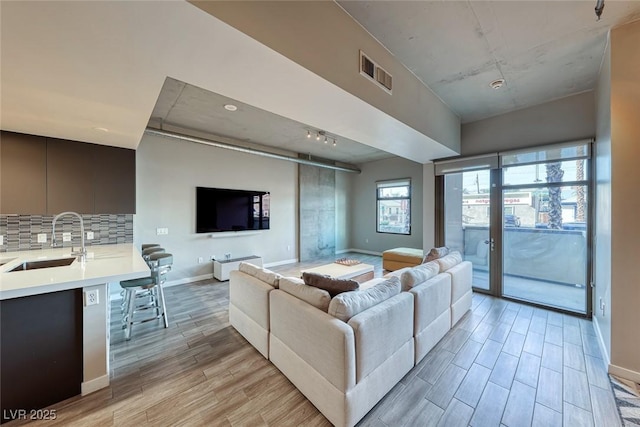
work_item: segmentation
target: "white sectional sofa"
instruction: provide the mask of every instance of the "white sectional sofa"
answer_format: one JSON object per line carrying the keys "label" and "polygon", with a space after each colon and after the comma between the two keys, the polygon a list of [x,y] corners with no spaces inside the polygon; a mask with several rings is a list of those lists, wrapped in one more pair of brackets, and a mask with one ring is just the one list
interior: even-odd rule
{"label": "white sectional sofa", "polygon": [[471,262],[462,262],[459,254],[454,253],[435,261],[394,272],[384,278],[377,278],[361,284],[359,290],[341,293],[332,298],[327,291],[306,284],[300,279],[281,276],[254,266],[241,264],[239,271],[231,272],[229,313],[230,323],[262,354],[266,357],[336,426],[354,426],[405,375],[430,351],[471,306]]}
{"label": "white sectional sofa", "polygon": [[238,270],[230,271],[229,293],[229,320],[231,325],[265,357],[269,358],[269,293],[278,287],[281,275],[248,263],[241,263]]}

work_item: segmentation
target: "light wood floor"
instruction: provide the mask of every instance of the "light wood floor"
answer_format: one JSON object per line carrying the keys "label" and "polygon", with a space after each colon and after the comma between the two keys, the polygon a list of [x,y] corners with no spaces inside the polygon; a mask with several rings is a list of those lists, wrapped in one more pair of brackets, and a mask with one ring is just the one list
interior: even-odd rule
{"label": "light wood floor", "polygon": [[[475,293],[472,309],[422,361],[361,421],[360,426],[561,426],[620,426],[607,375],[590,321],[485,296]],[[114,426],[136,425],[281,426],[291,425],[330,426],[328,422],[280,372],[266,360],[228,324],[228,283],[213,280],[166,288],[171,326],[166,330],[151,322],[134,328],[131,342],[126,342],[121,329],[118,303],[113,303],[111,329],[111,386],[88,396],[73,398],[51,407],[57,414],[57,420],[38,422],[43,425]],[[328,262],[295,264],[273,268],[285,274],[297,274],[298,270]],[[348,254],[376,267],[376,278],[382,274],[380,257]],[[22,424],[14,420],[8,426]]]}

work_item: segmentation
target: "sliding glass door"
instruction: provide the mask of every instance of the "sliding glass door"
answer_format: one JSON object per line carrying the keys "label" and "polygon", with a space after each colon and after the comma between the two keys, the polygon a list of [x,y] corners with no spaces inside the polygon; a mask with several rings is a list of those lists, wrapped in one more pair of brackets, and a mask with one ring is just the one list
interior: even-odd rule
{"label": "sliding glass door", "polygon": [[[538,148],[496,155],[496,161],[465,159],[459,160],[463,170],[457,170],[455,161],[448,161],[444,165],[436,163],[436,173],[440,175],[442,214],[439,242],[461,252],[463,259],[473,262],[473,284],[475,290],[570,312],[590,315],[589,256],[589,164],[589,143],[582,143]],[[479,169],[477,163],[491,163],[493,169]]]}
{"label": "sliding glass door", "polygon": [[473,283],[475,288],[490,291],[490,268],[491,250],[494,246],[490,234],[490,230],[492,211],[490,189],[490,170],[486,169],[469,172],[451,173],[444,176],[444,226],[445,246],[458,251],[463,255],[463,259],[473,262]]}

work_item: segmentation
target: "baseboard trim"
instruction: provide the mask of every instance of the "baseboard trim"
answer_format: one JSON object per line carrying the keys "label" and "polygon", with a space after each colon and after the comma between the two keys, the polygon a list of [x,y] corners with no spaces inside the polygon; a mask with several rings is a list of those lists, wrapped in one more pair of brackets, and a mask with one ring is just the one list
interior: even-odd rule
{"label": "baseboard trim", "polygon": [[640,383],[640,372],[637,372],[611,364],[608,364],[608,373],[615,375],[624,379],[632,381],[636,383]]}
{"label": "baseboard trim", "polygon": [[293,258],[295,259],[291,259],[273,262],[264,264],[265,269],[266,268],[269,268],[277,266],[295,263],[299,262],[297,258]]}
{"label": "baseboard trim", "polygon": [[336,251],[336,254],[340,254],[348,252],[353,252],[365,254],[378,256],[382,256],[382,252],[379,252],[361,249],[353,248],[349,248],[351,249],[339,250],[341,251]]}
{"label": "baseboard trim", "polygon": [[87,381],[81,383],[81,396],[85,396],[98,390],[105,388],[109,386],[109,375],[103,375],[103,376]]}
{"label": "baseboard trim", "polygon": [[604,342],[601,329],[600,329],[598,317],[597,316],[593,316],[592,320],[598,341],[601,353],[603,355],[604,361],[607,367],[610,366],[610,359],[609,354]]}

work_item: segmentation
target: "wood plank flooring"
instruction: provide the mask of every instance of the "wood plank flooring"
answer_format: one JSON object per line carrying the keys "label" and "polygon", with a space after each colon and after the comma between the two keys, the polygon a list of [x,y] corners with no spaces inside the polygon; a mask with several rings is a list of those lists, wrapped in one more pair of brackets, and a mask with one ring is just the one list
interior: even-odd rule
{"label": "wood plank flooring", "polygon": [[[475,293],[472,309],[414,369],[381,400],[358,425],[363,426],[568,426],[621,426],[591,321],[585,320]],[[154,322],[134,326],[132,340],[126,343],[121,328],[118,302],[113,302],[111,314],[111,386],[84,397],[75,397],[49,408],[56,410],[57,420],[30,422],[35,425],[122,426],[166,425],[207,426],[330,426],[328,422],[296,388],[228,324],[228,283],[212,280],[166,288],[170,327],[166,330]],[[332,260],[319,260],[313,263],[299,263],[273,268],[283,274],[297,275],[301,269],[323,264]],[[356,254],[345,254],[376,266],[376,278],[382,274],[380,257]],[[24,421],[13,421],[7,426],[22,425]]]}

